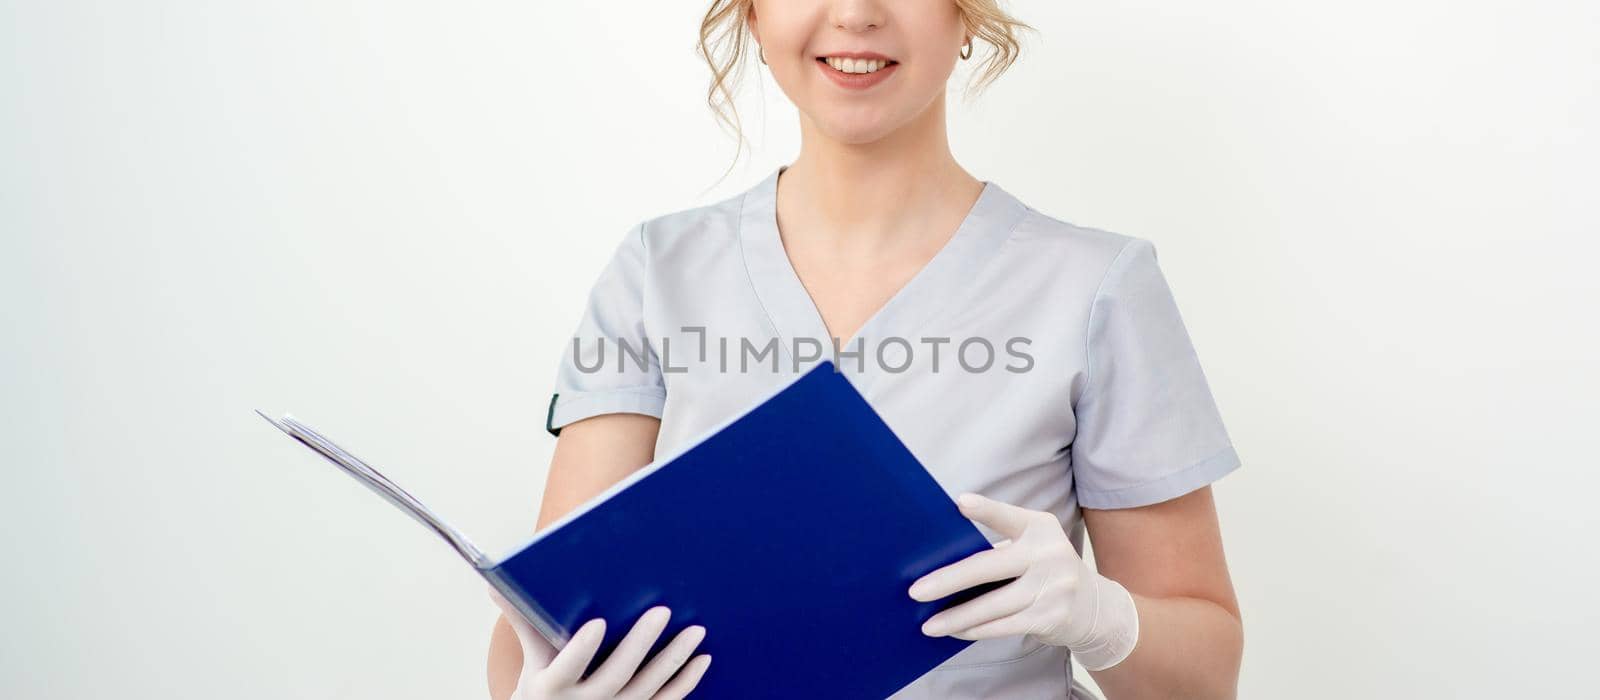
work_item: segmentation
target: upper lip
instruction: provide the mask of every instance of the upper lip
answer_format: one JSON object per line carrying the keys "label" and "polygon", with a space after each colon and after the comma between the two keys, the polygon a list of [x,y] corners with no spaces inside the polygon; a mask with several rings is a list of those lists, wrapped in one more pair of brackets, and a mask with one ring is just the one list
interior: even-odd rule
{"label": "upper lip", "polygon": [[879,60],[887,62],[895,62],[895,60],[887,56],[880,53],[869,51],[838,51],[819,54],[819,58],[846,58],[872,60]]}

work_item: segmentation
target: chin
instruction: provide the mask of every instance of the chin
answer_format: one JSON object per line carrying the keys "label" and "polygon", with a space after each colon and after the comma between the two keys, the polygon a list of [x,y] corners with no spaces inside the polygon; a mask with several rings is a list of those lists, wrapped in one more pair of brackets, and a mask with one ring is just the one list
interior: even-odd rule
{"label": "chin", "polygon": [[894,131],[898,125],[886,119],[880,118],[863,118],[859,116],[853,116],[846,118],[838,118],[821,121],[821,130],[831,138],[842,143],[855,145],[871,143],[880,140]]}

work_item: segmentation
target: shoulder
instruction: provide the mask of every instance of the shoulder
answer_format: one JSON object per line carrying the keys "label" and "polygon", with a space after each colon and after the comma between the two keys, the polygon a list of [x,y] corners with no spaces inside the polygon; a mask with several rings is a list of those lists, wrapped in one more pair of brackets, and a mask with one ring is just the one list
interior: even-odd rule
{"label": "shoulder", "polygon": [[704,251],[725,250],[736,245],[744,195],[741,193],[715,202],[660,214],[642,220],[635,227],[634,233],[651,260],[693,257]]}
{"label": "shoulder", "polygon": [[1052,269],[1060,279],[1097,286],[1133,259],[1145,256],[1154,258],[1154,243],[1149,239],[1094,227],[1080,225],[1025,205],[1026,211],[1013,231],[1009,243],[1014,258]]}

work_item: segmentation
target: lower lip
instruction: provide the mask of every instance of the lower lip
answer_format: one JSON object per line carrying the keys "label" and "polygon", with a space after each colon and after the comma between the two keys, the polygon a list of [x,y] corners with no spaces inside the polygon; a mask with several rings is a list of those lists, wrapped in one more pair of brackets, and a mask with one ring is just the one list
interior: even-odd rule
{"label": "lower lip", "polygon": [[872,73],[846,73],[836,70],[823,61],[814,61],[819,69],[838,85],[848,89],[867,89],[884,81],[899,67],[898,63],[892,64]]}

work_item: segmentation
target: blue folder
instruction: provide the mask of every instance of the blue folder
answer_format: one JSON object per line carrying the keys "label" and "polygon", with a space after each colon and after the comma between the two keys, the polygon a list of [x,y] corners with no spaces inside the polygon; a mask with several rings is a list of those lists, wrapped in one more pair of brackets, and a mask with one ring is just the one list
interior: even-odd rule
{"label": "blue folder", "polygon": [[463,538],[366,465],[290,417],[273,423],[347,470],[446,538],[554,644],[560,647],[585,620],[606,618],[606,638],[589,671],[598,667],[644,611],[657,604],[671,607],[672,617],[651,656],[687,625],[701,624],[708,633],[696,653],[710,653],[714,661],[690,697],[710,699],[882,699],[898,691],[973,642],[949,637],[927,638],[919,628],[931,615],[1006,583],[989,583],[936,602],[920,603],[906,595],[911,582],[937,568],[990,548],[990,544],[844,376],[825,360],[767,399],[674,456],[645,467],[539,532],[530,543],[503,561],[492,563]]}

